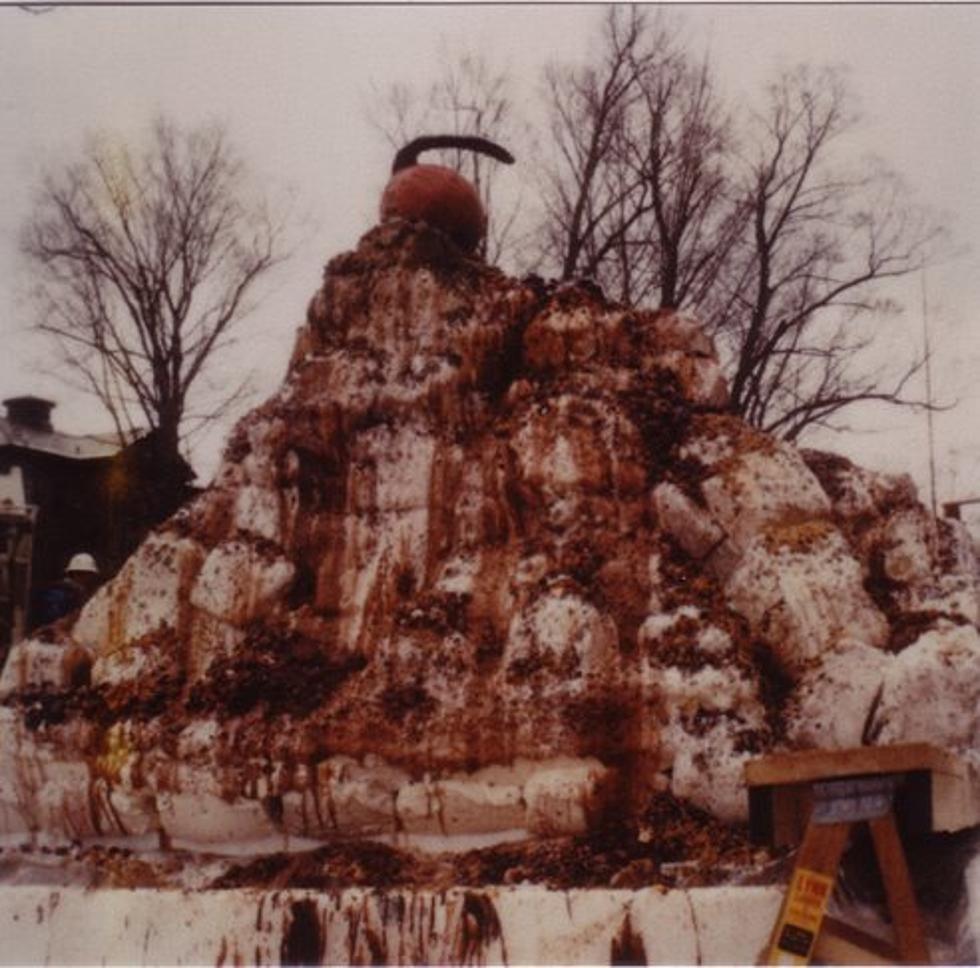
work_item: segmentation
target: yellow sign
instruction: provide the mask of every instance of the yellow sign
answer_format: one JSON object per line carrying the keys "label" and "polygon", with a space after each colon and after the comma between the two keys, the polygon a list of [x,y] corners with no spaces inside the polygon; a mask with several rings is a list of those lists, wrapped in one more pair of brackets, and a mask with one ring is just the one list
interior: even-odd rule
{"label": "yellow sign", "polygon": [[834,885],[834,878],[821,873],[803,868],[797,868],[794,872],[775,934],[769,958],[769,964],[794,965],[804,965],[809,963],[814,943],[819,932]]}

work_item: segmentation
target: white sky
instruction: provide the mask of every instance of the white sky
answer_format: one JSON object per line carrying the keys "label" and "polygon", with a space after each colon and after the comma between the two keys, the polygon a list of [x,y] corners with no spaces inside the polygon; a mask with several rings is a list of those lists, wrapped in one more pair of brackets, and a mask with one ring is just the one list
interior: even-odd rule
{"label": "white sky", "polygon": [[[216,376],[254,371],[258,403],[276,388],[283,375],[297,326],[328,258],[351,247],[374,222],[377,201],[390,164],[390,149],[366,119],[372,91],[396,81],[425,83],[439,73],[441,40],[452,50],[478,51],[513,73],[518,97],[529,96],[544,63],[581,57],[603,11],[597,6],[520,5],[495,6],[129,7],[60,8],[43,16],[0,8],[0,324],[5,350],[0,356],[0,395],[31,393],[57,398],[56,425],[70,433],[108,430],[109,420],[89,399],[30,369],[44,349],[27,331],[26,276],[17,254],[17,233],[30,212],[31,189],[42,165],[77,156],[85,131],[107,127],[127,137],[160,112],[186,125],[219,118],[255,174],[273,191],[291,185],[313,227],[241,334]],[[961,401],[955,411],[935,416],[940,500],[980,494],[979,401],[974,374],[980,364],[980,331],[974,313],[980,301],[980,254],[972,242],[980,237],[980,7],[969,5],[683,5],[678,11],[693,45],[710,49],[723,93],[737,105],[752,102],[777,68],[802,63],[846,65],[864,120],[855,153],[876,152],[904,174],[915,196],[945,214],[956,241],[972,248],[956,260],[928,271],[927,288],[939,396]],[[852,420],[861,432],[814,440],[874,468],[911,471],[927,499],[926,422],[923,416],[874,406]],[[901,288],[907,312],[891,324],[884,354],[920,345],[922,291],[917,277]],[[196,444],[192,457],[206,483],[236,412]],[[520,180],[520,160],[504,177]]]}

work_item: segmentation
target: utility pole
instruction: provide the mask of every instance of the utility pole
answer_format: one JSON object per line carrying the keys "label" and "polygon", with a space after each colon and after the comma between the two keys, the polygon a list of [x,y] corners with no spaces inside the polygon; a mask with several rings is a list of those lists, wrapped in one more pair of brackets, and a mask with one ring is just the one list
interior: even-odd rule
{"label": "utility pole", "polygon": [[921,268],[922,316],[926,395],[926,407],[929,465],[930,495],[930,506],[932,517],[933,545],[933,560],[936,561],[938,550],[938,531],[934,426],[931,354],[928,313],[925,266]]}

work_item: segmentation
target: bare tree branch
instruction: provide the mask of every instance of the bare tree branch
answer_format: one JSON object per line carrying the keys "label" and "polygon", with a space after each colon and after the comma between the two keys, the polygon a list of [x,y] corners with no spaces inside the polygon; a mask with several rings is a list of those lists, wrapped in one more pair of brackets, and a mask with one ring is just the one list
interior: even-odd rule
{"label": "bare tree branch", "polygon": [[691,309],[717,338],[730,378],[733,409],[751,423],[792,439],[862,399],[921,407],[906,391],[923,362],[911,359],[885,373],[867,367],[868,351],[881,331],[880,322],[896,308],[881,298],[882,285],[916,270],[932,257],[942,233],[910,205],[897,177],[880,164],[844,165],[847,137],[855,123],[843,77],[831,70],[800,69],[782,74],[769,88],[766,106],[739,130],[717,94],[708,61],[696,61],[667,22],[635,9],[612,8],[605,14],[596,50],[584,66],[551,67],[545,75],[555,154],[542,180],[543,218],[538,233],[538,255],[563,278],[588,274],[623,302]]}
{"label": "bare tree branch", "polygon": [[712,287],[719,267],[738,238],[746,213],[730,184],[726,164],[733,142],[733,123],[718,98],[707,62],[695,62],[680,43],[678,31],[659,15],[653,19],[636,9],[610,8],[603,23],[599,51],[591,67],[552,67],[548,74],[548,96],[558,157],[552,171],[545,178],[546,216],[540,234],[542,256],[561,252],[555,268],[563,278],[584,274],[595,277],[605,289],[624,302],[672,307],[697,306]]}
{"label": "bare tree branch", "polygon": [[711,324],[732,364],[732,407],[756,425],[794,439],[811,424],[825,425],[827,416],[863,399],[918,406],[902,392],[922,362],[908,362],[889,387],[883,375],[862,370],[859,351],[872,343],[880,284],[917,270],[927,261],[941,233],[902,199],[895,175],[877,165],[858,173],[840,171],[834,149],[854,123],[846,111],[847,91],[834,72],[800,69],[782,76],[770,89],[768,111],[756,117],[756,154],[744,175],[744,204],[751,212],[751,230],[743,236],[724,269],[737,293],[718,303]]}
{"label": "bare tree branch", "polygon": [[44,178],[33,216],[23,230],[23,249],[38,269],[38,325],[57,345],[66,374],[73,374],[104,404],[121,436],[130,435],[140,422],[156,433],[163,463],[179,461],[182,426],[201,378],[214,361],[227,335],[244,315],[245,303],[261,277],[278,262],[282,228],[262,206],[246,201],[241,167],[220,126],[184,131],[161,119],[153,125],[148,144],[143,152],[104,136],[92,138],[79,162]]}

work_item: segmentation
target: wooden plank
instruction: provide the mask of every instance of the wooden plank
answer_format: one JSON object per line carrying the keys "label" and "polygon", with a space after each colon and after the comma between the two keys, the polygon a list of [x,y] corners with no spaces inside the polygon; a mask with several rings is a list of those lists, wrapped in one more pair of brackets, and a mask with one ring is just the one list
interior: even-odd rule
{"label": "wooden plank", "polygon": [[807,829],[798,852],[792,878],[770,938],[767,960],[768,964],[808,964],[813,956],[814,944],[819,936],[827,902],[832,892],[840,860],[848,841],[851,823],[833,823],[819,825],[811,824]]}
{"label": "wooden plank", "polygon": [[806,784],[776,789],[769,788],[773,798],[772,810],[773,816],[773,846],[793,845],[800,842],[806,829],[812,809],[812,788]]}
{"label": "wooden plank", "polygon": [[749,810],[750,832],[754,843],[763,843],[778,847],[798,844],[801,840],[808,823],[812,807],[812,789],[807,783],[777,787],[749,787]]}
{"label": "wooden plank", "polygon": [[900,956],[904,964],[930,964],[928,949],[925,942],[921,919],[903,849],[893,814],[889,813],[884,816],[868,821],[887,896],[889,910]]}
{"label": "wooden plank", "polygon": [[851,776],[926,770],[962,776],[965,769],[955,756],[930,744],[914,743],[875,747],[870,746],[839,750],[809,750],[783,754],[775,754],[750,761],[745,766],[745,778],[748,786],[774,786]]}
{"label": "wooden plank", "polygon": [[[929,770],[912,770],[904,774],[905,779],[896,793],[895,809],[903,833],[950,832],[980,825],[980,785],[967,778]],[[750,826],[755,842],[780,846],[791,845],[800,842],[809,819],[812,802],[812,788],[809,782],[749,787]]]}
{"label": "wooden plank", "polygon": [[824,919],[822,929],[814,948],[814,957],[820,961],[831,964],[850,965],[893,965],[897,963],[899,955],[896,948],[881,939],[827,914]]}

